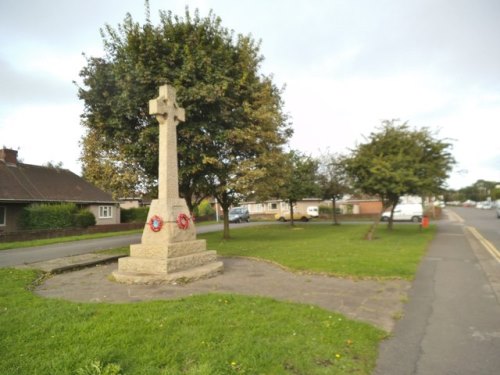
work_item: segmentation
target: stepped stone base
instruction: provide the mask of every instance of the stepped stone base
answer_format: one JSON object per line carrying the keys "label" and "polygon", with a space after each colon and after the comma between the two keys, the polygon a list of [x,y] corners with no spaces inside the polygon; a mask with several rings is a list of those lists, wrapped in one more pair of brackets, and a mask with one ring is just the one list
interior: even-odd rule
{"label": "stepped stone base", "polygon": [[113,276],[116,281],[129,284],[134,283],[149,284],[170,283],[187,282],[199,279],[212,277],[223,272],[223,263],[217,260],[217,256],[216,251],[206,250],[206,240],[193,240],[180,242],[157,244],[159,243],[144,243],[131,245],[130,250],[130,256],[118,259],[118,270],[113,272]]}
{"label": "stepped stone base", "polygon": [[160,273],[156,274],[152,273],[127,272],[119,270],[112,273],[113,276],[116,281],[128,284],[161,284],[165,283],[169,284],[190,282],[195,280],[213,277],[223,272],[223,263],[219,261],[215,261],[215,262],[184,270],[167,274],[168,273]]}

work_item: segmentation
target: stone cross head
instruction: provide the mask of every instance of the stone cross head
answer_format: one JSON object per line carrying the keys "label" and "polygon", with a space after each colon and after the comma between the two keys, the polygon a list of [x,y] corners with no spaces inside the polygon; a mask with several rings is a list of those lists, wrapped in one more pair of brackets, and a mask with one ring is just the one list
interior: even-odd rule
{"label": "stone cross head", "polygon": [[179,107],[176,101],[176,92],[173,87],[168,85],[164,85],[159,87],[159,96],[156,98],[149,101],[149,113],[156,116],[159,122],[162,122],[168,120],[173,120],[176,126],[180,122],[185,122],[185,110]]}

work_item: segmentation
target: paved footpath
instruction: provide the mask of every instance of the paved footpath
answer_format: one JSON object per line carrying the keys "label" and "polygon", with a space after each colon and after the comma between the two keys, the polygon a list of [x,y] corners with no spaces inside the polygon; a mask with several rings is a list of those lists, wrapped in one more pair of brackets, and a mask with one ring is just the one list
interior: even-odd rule
{"label": "paved footpath", "polygon": [[500,264],[456,215],[451,214],[450,219],[439,222],[438,233],[420,267],[415,280],[409,292],[409,301],[405,308],[403,319],[396,324],[392,338],[382,343],[375,375],[490,375],[500,374]]}
{"label": "paved footpath", "polygon": [[[202,293],[231,293],[270,297],[280,300],[311,304],[333,311],[340,312],[351,318],[368,322],[390,332],[394,326],[394,317],[401,313],[410,282],[402,280],[389,280],[385,281],[344,279],[317,275],[305,275],[289,272],[278,266],[267,262],[241,258],[223,258],[224,266],[224,273],[216,277],[186,284],[172,285],[130,285],[117,283],[111,280],[110,275],[117,267],[116,263],[107,264],[54,275],[46,280],[43,284],[36,288],[36,293],[49,298],[60,298],[82,302],[134,302],[165,299],[175,299]],[[57,263],[28,265],[36,268],[53,267]]]}

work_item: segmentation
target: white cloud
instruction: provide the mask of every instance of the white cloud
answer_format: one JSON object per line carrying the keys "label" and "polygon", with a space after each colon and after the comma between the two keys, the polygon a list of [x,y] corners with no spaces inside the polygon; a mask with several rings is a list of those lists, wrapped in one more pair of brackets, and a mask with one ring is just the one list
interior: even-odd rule
{"label": "white cloud", "polygon": [[55,162],[63,161],[63,167],[79,174],[81,169],[78,159],[80,155],[78,144],[84,130],[79,124],[79,113],[83,110],[79,104],[69,104],[67,105],[37,106],[22,106],[0,119],[0,145],[19,150],[18,157],[28,164],[41,165],[50,161]]}

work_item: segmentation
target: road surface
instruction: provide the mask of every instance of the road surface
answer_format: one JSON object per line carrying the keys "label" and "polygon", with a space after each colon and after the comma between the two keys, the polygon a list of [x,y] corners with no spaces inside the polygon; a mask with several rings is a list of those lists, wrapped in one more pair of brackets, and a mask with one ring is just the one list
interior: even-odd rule
{"label": "road surface", "polygon": [[[9,267],[69,256],[84,254],[101,250],[109,249],[126,246],[136,243],[140,243],[141,239],[142,233],[120,236],[61,243],[42,246],[6,250],[0,251],[0,267]],[[213,224],[197,227],[197,233],[205,233],[219,231],[223,230],[222,224]],[[231,228],[236,228],[256,225],[260,225],[263,223],[256,222],[254,223],[231,224]]]}

